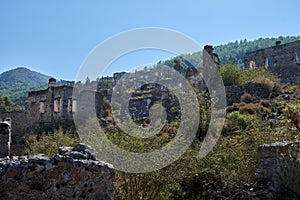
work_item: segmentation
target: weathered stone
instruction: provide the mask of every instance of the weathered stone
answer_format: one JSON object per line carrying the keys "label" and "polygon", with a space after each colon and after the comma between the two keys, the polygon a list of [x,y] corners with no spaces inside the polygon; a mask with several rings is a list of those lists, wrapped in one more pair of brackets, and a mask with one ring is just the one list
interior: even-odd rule
{"label": "weathered stone", "polygon": [[213,60],[216,65],[219,65],[220,64],[220,60],[218,55],[214,53],[213,54],[214,49],[213,46],[209,45],[205,45],[207,46],[204,46],[204,50],[210,55],[212,60]]}
{"label": "weathered stone", "polygon": [[250,68],[259,67],[266,67],[275,72],[280,76],[281,82],[286,83],[295,83],[299,82],[300,72],[299,66],[300,64],[300,40],[294,42],[288,43],[282,45],[278,44],[275,46],[251,52],[246,53],[244,59],[244,66],[246,69]]}
{"label": "weathered stone", "polygon": [[5,121],[0,123],[0,158],[2,158],[6,156],[10,155],[10,151],[11,135],[11,130],[10,123],[9,123]]}
{"label": "weathered stone", "polygon": [[290,156],[296,154],[300,151],[300,142],[290,142],[286,141],[284,142],[278,142],[270,144],[266,144],[259,146],[258,151],[258,167],[256,171],[256,178],[260,188],[263,188],[260,192],[268,198],[266,199],[274,199],[278,198],[283,189],[289,189],[283,187],[284,184],[282,179],[283,175],[283,171],[285,167],[286,163],[286,159]]}
{"label": "weathered stone", "polygon": [[67,154],[71,152],[73,148],[71,147],[59,147],[59,154],[62,155]]}
{"label": "weathered stone", "polygon": [[93,152],[91,148],[81,143],[74,148],[66,147],[69,151],[63,151],[64,155],[57,155],[52,158],[50,158],[42,154],[33,156],[10,157],[0,158],[0,199],[113,199],[113,195],[114,191],[113,186],[114,172],[112,166],[97,160],[93,160],[88,153]]}
{"label": "weathered stone", "polygon": [[259,101],[261,99],[269,99],[271,93],[267,88],[263,87],[263,85],[259,83],[254,82],[250,82],[245,84],[236,86],[229,86],[225,87],[226,92],[227,104],[227,105],[231,105],[234,103],[239,103],[241,100],[241,96],[245,94],[246,93],[250,94],[256,101]]}

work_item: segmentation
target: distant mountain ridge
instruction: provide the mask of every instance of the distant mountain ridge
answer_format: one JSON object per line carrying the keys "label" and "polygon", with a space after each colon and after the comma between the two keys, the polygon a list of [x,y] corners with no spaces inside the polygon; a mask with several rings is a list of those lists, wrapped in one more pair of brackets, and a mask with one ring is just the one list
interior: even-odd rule
{"label": "distant mountain ridge", "polygon": [[29,81],[29,83],[34,85],[39,86],[42,84],[45,84],[45,81],[47,84],[47,82],[50,77],[41,73],[30,70],[27,68],[23,67],[19,67],[2,73],[1,75],[0,73],[0,81],[5,82],[10,82],[10,83],[14,82],[18,82]]}
{"label": "distant mountain ridge", "polygon": [[43,89],[47,88],[48,79],[51,77],[38,72],[36,72],[28,69],[24,67],[20,67],[4,72],[0,75],[0,95],[2,96],[6,96],[10,97],[13,101],[21,97],[22,97],[26,96],[29,91]]}

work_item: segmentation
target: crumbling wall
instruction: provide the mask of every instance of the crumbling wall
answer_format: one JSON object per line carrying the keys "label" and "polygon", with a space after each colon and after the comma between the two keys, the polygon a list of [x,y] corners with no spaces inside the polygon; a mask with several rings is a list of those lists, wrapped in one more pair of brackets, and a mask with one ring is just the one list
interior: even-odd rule
{"label": "crumbling wall", "polygon": [[4,157],[8,155],[10,155],[10,149],[11,137],[11,133],[10,124],[7,122],[0,122],[0,158]]}
{"label": "crumbling wall", "polygon": [[59,148],[59,154],[51,158],[41,154],[33,156],[17,156],[1,158],[0,161],[0,199],[94,199],[109,200],[113,199],[114,190],[113,187],[114,172],[112,166],[103,162],[96,160],[91,147],[81,144],[77,144],[74,148],[70,147],[63,147]]}
{"label": "crumbling wall", "polygon": [[278,74],[280,78],[283,83],[294,83],[300,81],[299,75],[300,77],[300,57],[298,57],[300,54],[300,40],[282,45],[279,43],[275,46],[251,52],[246,53],[244,59],[244,67],[247,69],[253,67],[267,67]]}
{"label": "crumbling wall", "polygon": [[0,122],[5,120],[9,118],[10,120],[9,124],[10,124],[11,135],[10,154],[11,155],[23,155],[24,153],[24,137],[26,132],[26,128],[30,123],[26,117],[26,112],[24,111],[16,111],[14,112],[10,112],[0,113]]}
{"label": "crumbling wall", "polygon": [[[259,186],[261,190],[262,189],[266,199],[275,199],[280,198],[284,190],[290,190],[284,186],[285,184],[283,177],[286,175],[284,173],[287,168],[287,160],[290,159],[291,155],[297,155],[299,151],[300,143],[298,142],[277,142],[272,144],[266,144],[259,146],[258,151],[258,167],[256,173],[256,178]],[[286,192],[285,197],[288,198],[287,194]],[[286,172],[289,173],[291,172]]]}
{"label": "crumbling wall", "polygon": [[246,93],[250,94],[253,97],[257,100],[264,99],[269,99],[271,92],[270,93],[269,89],[265,88],[262,84],[253,82],[250,82],[245,84],[236,86],[229,86],[225,87],[226,92],[227,104],[227,105],[231,105],[234,103],[239,103],[242,95]]}
{"label": "crumbling wall", "polygon": [[[33,122],[30,128],[32,130],[38,127],[49,126],[56,128],[60,127],[74,129],[75,127],[73,123],[73,114],[70,110],[70,101],[74,100],[72,94],[73,90],[73,86],[64,85],[62,86],[50,87],[46,90],[36,91],[29,92],[28,97],[28,103],[27,110],[28,112],[27,117]],[[57,108],[56,110],[55,105]]]}

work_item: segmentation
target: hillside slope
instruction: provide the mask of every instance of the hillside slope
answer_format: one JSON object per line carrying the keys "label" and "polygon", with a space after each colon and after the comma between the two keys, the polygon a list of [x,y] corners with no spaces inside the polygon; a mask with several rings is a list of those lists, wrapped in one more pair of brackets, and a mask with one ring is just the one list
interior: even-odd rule
{"label": "hillside slope", "polygon": [[[218,54],[220,60],[220,64],[224,64],[231,63],[237,65],[243,64],[244,60],[245,53],[273,46],[275,46],[276,41],[281,41],[281,44],[283,44],[295,41],[300,40],[300,36],[287,36],[285,37],[281,36],[276,38],[260,38],[256,40],[252,41],[243,40],[239,41],[231,42],[222,45],[214,46],[214,53]],[[163,64],[172,67],[179,65],[177,64],[181,65],[181,68],[187,68],[189,65],[189,63],[197,67],[197,63],[201,62],[201,52],[194,52],[194,53],[181,56],[177,56],[168,60],[161,61],[157,64]]]}
{"label": "hillside slope", "polygon": [[0,95],[3,96],[7,96],[11,98],[12,100],[16,100],[18,98],[26,96],[29,91],[35,90],[42,89],[47,87],[47,83],[50,76],[45,75],[34,71],[32,71],[24,67],[18,67],[20,68],[13,69],[0,74]]}
{"label": "hillside slope", "polygon": [[287,37],[279,36],[281,37],[273,38],[260,38],[256,40],[252,41],[243,40],[239,41],[231,42],[224,45],[214,46],[215,51],[219,56],[221,64],[231,63],[236,64],[242,64],[244,61],[244,56],[246,52],[248,52],[260,49],[269,47],[274,46],[276,41],[281,41],[281,44],[283,44],[291,42],[298,40],[300,40],[300,36],[285,36]]}

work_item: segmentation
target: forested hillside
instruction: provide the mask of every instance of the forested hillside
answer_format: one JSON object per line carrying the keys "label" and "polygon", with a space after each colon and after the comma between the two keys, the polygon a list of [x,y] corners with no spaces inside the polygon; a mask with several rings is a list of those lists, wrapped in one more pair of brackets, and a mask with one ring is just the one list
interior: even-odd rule
{"label": "forested hillside", "polygon": [[15,105],[15,104],[9,97],[5,96],[4,97],[0,95],[0,112],[9,112],[17,110],[18,110],[22,109],[17,105]]}
{"label": "forested hillside", "polygon": [[14,69],[5,72],[0,75],[0,95],[3,96],[7,96],[14,101],[16,99],[27,95],[28,91],[36,90],[46,88],[48,82],[49,76],[36,72],[35,72],[23,67],[22,67]]}
{"label": "forested hillside", "polygon": [[[292,42],[298,40],[300,40],[300,36],[289,36],[285,37],[281,36],[276,38],[260,38],[256,40],[252,41],[248,41],[245,39],[240,41],[230,42],[223,45],[219,45],[214,47],[214,52],[219,55],[220,60],[220,64],[225,64],[230,63],[238,65],[243,63],[245,53],[248,52],[260,49],[269,47],[274,46],[276,41],[281,41],[281,44]],[[163,64],[167,65],[171,67],[178,67],[178,63],[180,63],[181,67],[187,67],[191,64],[186,61],[187,60],[195,66],[200,62],[200,52],[194,52],[196,53],[189,54],[182,56],[178,56],[169,60],[164,61],[160,61],[159,64]]]}
{"label": "forested hillside", "polygon": [[243,63],[244,56],[246,52],[248,52],[260,49],[269,47],[274,46],[276,41],[281,41],[281,44],[292,42],[298,40],[300,40],[300,36],[289,36],[285,37],[281,36],[277,38],[260,38],[256,40],[252,41],[243,40],[239,41],[231,42],[223,45],[215,46],[215,51],[219,56],[221,64],[231,63],[235,64],[239,64]]}

